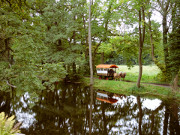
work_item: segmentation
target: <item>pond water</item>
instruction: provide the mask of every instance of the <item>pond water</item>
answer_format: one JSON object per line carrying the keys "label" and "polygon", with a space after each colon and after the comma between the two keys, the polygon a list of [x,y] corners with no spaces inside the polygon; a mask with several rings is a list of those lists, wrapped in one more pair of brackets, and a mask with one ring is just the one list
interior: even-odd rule
{"label": "pond water", "polygon": [[71,134],[74,135],[85,134],[114,135],[118,134],[127,135],[125,134],[132,135],[153,135],[180,134],[179,125],[180,115],[179,106],[175,102],[171,101],[167,103],[158,99],[150,99],[138,96],[128,96],[121,94],[114,94],[99,90],[94,90],[93,93],[89,87],[85,87],[80,85],[67,83],[69,84],[59,84],[55,90],[51,91],[42,91],[38,93],[30,93],[26,92],[22,95],[18,94],[18,96],[15,92],[11,93],[0,92],[0,112],[5,112],[8,116],[15,115],[16,117],[16,122],[22,122],[21,131],[23,134],[32,135],[40,135],[38,134],[47,135]]}

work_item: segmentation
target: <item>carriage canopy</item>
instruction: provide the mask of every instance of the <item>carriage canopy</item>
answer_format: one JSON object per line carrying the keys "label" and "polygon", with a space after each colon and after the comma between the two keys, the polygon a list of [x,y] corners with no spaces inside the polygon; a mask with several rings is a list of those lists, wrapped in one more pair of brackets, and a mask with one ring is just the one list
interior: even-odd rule
{"label": "carriage canopy", "polygon": [[100,64],[95,67],[97,68],[102,68],[104,69],[107,68],[105,69],[110,68],[120,68],[116,65],[114,64]]}

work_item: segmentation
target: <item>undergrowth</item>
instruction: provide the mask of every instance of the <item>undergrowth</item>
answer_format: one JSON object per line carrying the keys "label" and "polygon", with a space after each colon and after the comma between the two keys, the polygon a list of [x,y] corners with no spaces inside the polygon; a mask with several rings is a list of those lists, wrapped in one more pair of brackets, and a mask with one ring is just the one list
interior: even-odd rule
{"label": "undergrowth", "polygon": [[20,128],[21,123],[17,123],[14,127],[15,119],[14,121],[14,116],[8,117],[10,118],[6,117],[4,112],[1,112],[0,115],[0,135],[15,135],[16,133],[20,133],[19,126]]}

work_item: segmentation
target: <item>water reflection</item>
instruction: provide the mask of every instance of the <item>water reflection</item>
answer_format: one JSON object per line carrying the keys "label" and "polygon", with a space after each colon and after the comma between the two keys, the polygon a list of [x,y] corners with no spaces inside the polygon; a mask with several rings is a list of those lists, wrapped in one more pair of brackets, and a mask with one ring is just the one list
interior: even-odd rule
{"label": "water reflection", "polygon": [[23,122],[21,129],[22,133],[29,135],[44,134],[44,135],[55,134],[104,134],[102,135],[111,134],[137,134],[141,135],[147,134],[151,135],[158,134],[163,135],[170,134],[174,135],[179,134],[179,119],[180,121],[179,113],[180,113],[178,104],[173,101],[165,102],[158,99],[151,99],[143,98],[139,96],[127,96],[119,94],[115,94],[97,90],[91,94],[91,89],[88,87],[84,87],[80,85],[65,84],[61,84],[53,91],[42,91],[37,94],[24,93],[22,96],[18,96],[15,94],[0,92],[0,112],[4,111],[8,115],[16,115],[17,122]]}
{"label": "water reflection", "polygon": [[90,94],[91,92],[90,101],[90,114],[89,119],[90,117],[89,122],[89,135],[91,135],[92,131],[92,114],[93,100],[93,85],[90,85]]}

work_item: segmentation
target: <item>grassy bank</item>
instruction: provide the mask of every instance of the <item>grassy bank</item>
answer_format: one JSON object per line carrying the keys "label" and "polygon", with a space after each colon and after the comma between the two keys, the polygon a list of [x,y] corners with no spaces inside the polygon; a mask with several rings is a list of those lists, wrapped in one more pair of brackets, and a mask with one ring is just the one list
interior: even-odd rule
{"label": "grassy bank", "polygon": [[[97,89],[105,90],[106,91],[120,94],[133,95],[138,95],[152,97],[157,97],[161,99],[175,98],[180,104],[180,92],[172,93],[171,88],[169,87],[156,86],[148,84],[144,84],[140,85],[142,86],[139,90],[136,86],[136,83],[130,82],[119,81],[109,80],[104,80],[94,79],[94,88]],[[90,80],[89,78],[84,78],[84,83],[88,85]]]}

